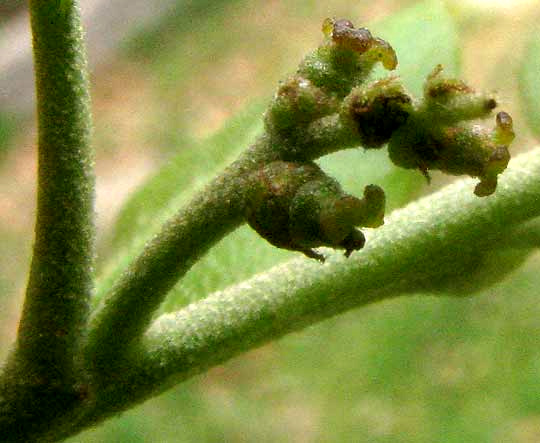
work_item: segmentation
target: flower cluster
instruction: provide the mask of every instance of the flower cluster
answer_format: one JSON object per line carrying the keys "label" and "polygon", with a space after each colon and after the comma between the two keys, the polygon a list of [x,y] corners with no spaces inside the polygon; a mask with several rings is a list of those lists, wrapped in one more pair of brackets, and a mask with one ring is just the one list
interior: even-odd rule
{"label": "flower cluster", "polygon": [[491,131],[476,125],[472,125],[465,123],[473,119],[487,117],[497,105],[494,98],[476,93],[461,81],[452,79],[446,79],[441,76],[442,66],[437,66],[433,73],[429,75],[424,90],[423,100],[411,113],[406,123],[393,133],[388,145],[389,156],[395,165],[406,168],[418,169],[429,178],[428,171],[434,169],[454,175],[467,175],[480,178],[480,182],[473,191],[479,196],[488,196],[496,190],[497,176],[505,170],[510,159],[508,147],[514,137],[512,120],[508,113],[500,112],[496,115],[496,125]]}
{"label": "flower cluster", "polygon": [[247,220],[251,227],[272,244],[278,247],[302,252],[308,257],[324,261],[324,257],[312,249],[322,246],[344,249],[347,257],[354,251],[362,248],[366,240],[356,226],[379,228],[384,222],[385,195],[380,187],[373,185],[366,186],[363,199],[359,199],[344,192],[337,181],[328,176],[314,163],[300,163],[276,161],[255,172],[253,179],[254,186],[251,190],[250,204],[246,213]]}
{"label": "flower cluster", "polygon": [[490,130],[471,124],[471,120],[488,117],[497,105],[494,96],[477,92],[460,80],[445,78],[439,64],[427,78],[422,99],[416,100],[404,89],[398,77],[393,76],[370,82],[369,77],[377,63],[392,71],[397,65],[397,57],[389,43],[374,36],[366,28],[355,28],[350,21],[328,19],[323,22],[324,42],[301,62],[296,73],[281,83],[265,115],[266,141],[275,154],[276,161],[251,174],[252,187],[246,207],[246,220],[261,236],[277,247],[300,251],[308,257],[323,260],[323,256],[312,249],[321,246],[344,249],[346,256],[363,247],[365,239],[357,227],[377,227],[383,224],[385,195],[377,185],[367,185],[363,199],[345,194],[337,182],[325,174],[313,161],[320,156],[337,150],[361,146],[367,149],[378,149],[387,145],[391,162],[400,167],[418,170],[429,179],[429,170],[439,170],[449,174],[478,177],[480,181],[474,191],[477,196],[488,196],[496,190],[498,175],[504,171],[510,159],[508,147],[514,136],[511,117],[505,112],[497,113],[495,127]]}

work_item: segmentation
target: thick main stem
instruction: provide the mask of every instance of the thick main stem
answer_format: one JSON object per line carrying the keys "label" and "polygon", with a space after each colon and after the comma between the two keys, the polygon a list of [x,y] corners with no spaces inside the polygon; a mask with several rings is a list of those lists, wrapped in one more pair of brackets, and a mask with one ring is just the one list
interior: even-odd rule
{"label": "thick main stem", "polygon": [[[30,435],[78,400],[80,396],[78,385],[82,378],[80,368],[76,358],[87,321],[93,284],[94,233],[93,214],[94,188],[93,155],[90,145],[91,119],[87,65],[83,43],[80,16],[76,2],[71,0],[31,0],[30,8],[35,64],[39,139],[38,152],[38,198],[34,249],[29,280],[15,349],[5,369],[1,385],[3,398],[0,404],[0,435],[10,441],[16,433],[20,441],[28,441]],[[4,425],[9,423],[9,416],[3,414],[7,408],[19,416],[17,426],[6,431]],[[11,401],[18,403],[14,409]]]}

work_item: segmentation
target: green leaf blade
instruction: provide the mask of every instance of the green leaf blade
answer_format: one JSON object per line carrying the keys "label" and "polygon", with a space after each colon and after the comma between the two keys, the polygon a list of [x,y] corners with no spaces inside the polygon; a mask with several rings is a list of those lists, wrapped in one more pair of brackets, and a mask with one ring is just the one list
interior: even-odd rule
{"label": "green leaf blade", "polygon": [[534,32],[528,43],[522,63],[519,76],[519,83],[522,107],[528,124],[533,133],[536,137],[540,137],[540,36]]}
{"label": "green leaf blade", "polygon": [[392,72],[392,75],[398,74],[402,79],[405,86],[415,95],[421,95],[424,80],[437,64],[443,64],[446,75],[457,75],[461,67],[458,33],[456,25],[444,2],[428,0],[420,3],[373,25],[372,31],[392,45],[398,57],[398,65],[397,70]]}

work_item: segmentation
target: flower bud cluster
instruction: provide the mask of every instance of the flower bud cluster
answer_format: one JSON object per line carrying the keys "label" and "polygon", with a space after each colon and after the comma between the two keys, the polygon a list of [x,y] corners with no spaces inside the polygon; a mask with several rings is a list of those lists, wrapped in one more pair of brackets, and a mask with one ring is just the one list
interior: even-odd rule
{"label": "flower bud cluster", "polygon": [[356,226],[377,227],[383,224],[385,200],[383,189],[371,184],[365,188],[363,199],[359,199],[344,192],[337,181],[328,176],[314,163],[299,163],[275,161],[253,173],[251,193],[246,211],[246,218],[249,225],[264,238],[276,247],[303,252],[308,257],[324,261],[324,257],[312,249],[322,246],[344,249],[347,257],[354,251],[363,248],[366,239]]}
{"label": "flower bud cluster", "polygon": [[467,124],[467,120],[488,117],[497,104],[495,98],[488,95],[478,94],[462,82],[454,79],[446,79],[441,76],[442,67],[438,66],[434,72],[428,77],[424,91],[423,101],[412,111],[406,123],[393,133],[388,145],[389,155],[394,164],[401,167],[420,170],[429,180],[429,170],[439,170],[452,175],[466,175],[479,178],[480,182],[474,191],[477,196],[488,196],[496,190],[497,176],[505,170],[510,159],[508,146],[514,137],[512,119],[506,112],[500,112],[496,115],[494,128],[490,130],[476,125]]}
{"label": "flower bud cluster", "polygon": [[337,150],[361,146],[367,149],[376,149],[388,145],[390,159],[398,166],[421,171],[428,179],[430,170],[439,170],[449,174],[477,177],[481,180],[474,191],[477,196],[487,196],[495,191],[498,175],[504,171],[510,159],[508,147],[514,136],[511,117],[503,111],[497,114],[495,127],[491,130],[470,124],[470,120],[488,117],[498,104],[492,95],[480,94],[460,80],[444,78],[440,64],[427,78],[422,99],[416,102],[404,89],[398,77],[390,77],[372,82],[367,82],[376,64],[380,62],[386,70],[393,70],[397,65],[397,56],[388,42],[373,36],[366,28],[355,28],[349,20],[326,19],[323,25],[324,40],[320,47],[304,58],[296,73],[281,83],[265,115],[266,140],[277,161],[262,167],[251,176],[253,187],[246,210],[246,218],[251,227],[275,246],[303,252],[306,256],[320,260],[324,258],[312,249],[323,245],[343,249],[346,256],[364,246],[364,236],[356,227],[376,227],[383,224],[385,193],[376,185],[367,185],[363,200],[344,193],[337,182],[324,174],[312,161],[320,156]]}

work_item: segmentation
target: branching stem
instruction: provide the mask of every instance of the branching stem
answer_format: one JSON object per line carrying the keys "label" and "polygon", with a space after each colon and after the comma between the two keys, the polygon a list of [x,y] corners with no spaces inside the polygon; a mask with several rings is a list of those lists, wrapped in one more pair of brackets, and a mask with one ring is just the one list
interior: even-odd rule
{"label": "branching stem", "polygon": [[389,216],[385,225],[369,238],[365,249],[348,259],[336,254],[323,265],[314,261],[299,259],[280,265],[241,284],[216,293],[175,313],[162,315],[153,322],[147,332],[125,349],[124,356],[117,361],[115,381],[99,387],[97,403],[86,412],[85,422],[95,423],[163,391],[175,384],[225,361],[245,351],[322,320],[351,309],[399,295],[422,292],[437,293],[449,284],[459,286],[468,281],[474,281],[484,254],[496,244],[499,248],[519,225],[540,215],[540,148],[515,159],[502,177],[497,193],[488,199],[480,199],[469,192],[474,183],[469,179],[458,182]]}

